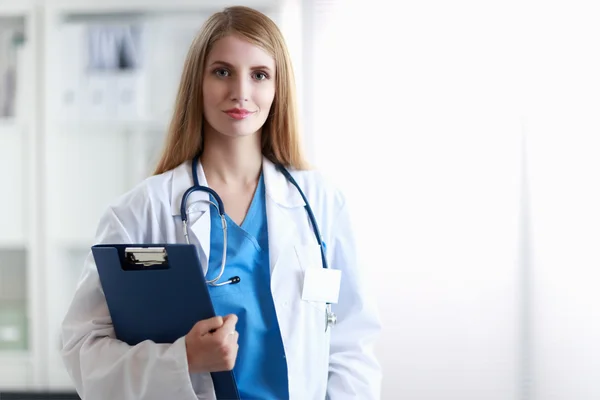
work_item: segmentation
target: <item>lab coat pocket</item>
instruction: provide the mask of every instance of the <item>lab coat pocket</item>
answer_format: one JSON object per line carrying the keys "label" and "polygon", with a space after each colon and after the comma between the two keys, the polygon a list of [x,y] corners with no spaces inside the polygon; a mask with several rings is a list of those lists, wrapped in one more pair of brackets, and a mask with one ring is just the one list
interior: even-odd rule
{"label": "lab coat pocket", "polygon": [[[310,244],[296,245],[295,247],[296,255],[302,271],[301,278],[301,287],[303,288],[307,283],[305,278],[306,276],[306,270],[314,268],[323,268],[323,263],[322,263],[320,247],[317,243]],[[301,300],[320,310],[324,311],[327,303],[320,301]]]}

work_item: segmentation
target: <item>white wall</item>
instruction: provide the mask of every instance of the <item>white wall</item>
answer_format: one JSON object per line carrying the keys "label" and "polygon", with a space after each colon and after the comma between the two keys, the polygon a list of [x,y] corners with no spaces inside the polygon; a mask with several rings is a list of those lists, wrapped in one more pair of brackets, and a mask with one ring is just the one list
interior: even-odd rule
{"label": "white wall", "polygon": [[[505,112],[511,95],[505,81],[490,81],[488,76],[498,74],[506,64],[506,54],[491,54],[482,35],[471,37],[471,24],[449,5],[432,15],[426,5],[395,13],[394,25],[370,35],[373,25],[364,26],[344,47],[347,63],[321,67],[317,85],[331,88],[330,96],[318,96],[316,153],[319,166],[329,172],[342,185],[354,206],[357,228],[366,268],[370,273],[380,306],[384,329],[378,352],[384,369],[383,399],[516,399],[518,380],[518,273],[517,257],[519,168],[520,164],[520,121]],[[384,25],[379,12],[368,20]],[[483,49],[477,57],[470,54],[472,48]],[[463,26],[458,32],[451,29],[456,23]]]}
{"label": "white wall", "polygon": [[599,175],[600,121],[598,117],[600,85],[600,57],[594,49],[600,48],[600,11],[595,2],[581,1],[534,5],[530,4],[524,11],[531,22],[527,43],[527,84],[522,92],[531,111],[528,120],[528,134],[530,145],[531,204],[532,210],[533,305],[532,392],[535,399],[552,400],[575,399],[590,400],[600,398],[600,381],[597,374],[600,369],[600,292],[597,287],[600,281],[598,244],[600,240],[600,184]]}
{"label": "white wall", "polygon": [[[600,90],[598,12],[591,2],[498,1],[494,2],[461,1],[457,2],[429,1],[395,3],[344,1],[316,51],[314,152],[317,164],[340,183],[353,204],[362,253],[380,307],[384,330],[378,353],[384,368],[383,399],[415,399],[590,400],[600,398],[600,381],[596,378],[600,359],[599,333],[598,248],[598,150],[600,124],[597,114]],[[523,136],[527,137],[527,157],[523,165]]]}

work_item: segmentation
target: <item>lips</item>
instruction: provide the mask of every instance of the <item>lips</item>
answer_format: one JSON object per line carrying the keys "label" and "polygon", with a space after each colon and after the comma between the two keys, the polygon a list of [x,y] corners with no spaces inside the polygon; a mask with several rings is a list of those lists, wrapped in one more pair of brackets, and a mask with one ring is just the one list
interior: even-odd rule
{"label": "lips", "polygon": [[254,113],[250,111],[245,109],[244,109],[235,108],[224,111],[227,115],[234,119],[239,120],[245,119],[246,118],[252,114]]}

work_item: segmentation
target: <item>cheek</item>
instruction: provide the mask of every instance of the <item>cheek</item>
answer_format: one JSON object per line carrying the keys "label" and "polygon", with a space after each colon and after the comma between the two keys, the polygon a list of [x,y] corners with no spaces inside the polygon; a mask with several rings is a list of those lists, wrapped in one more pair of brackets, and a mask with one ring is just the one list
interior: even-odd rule
{"label": "cheek", "polygon": [[203,101],[204,107],[213,107],[217,105],[221,101],[222,93],[222,88],[220,88],[220,85],[213,83],[208,80],[203,83],[202,91],[203,93]]}
{"label": "cheek", "polygon": [[274,86],[273,88],[266,88],[260,92],[259,96],[258,98],[260,103],[260,107],[266,111],[268,111],[270,108],[274,100],[275,92]]}

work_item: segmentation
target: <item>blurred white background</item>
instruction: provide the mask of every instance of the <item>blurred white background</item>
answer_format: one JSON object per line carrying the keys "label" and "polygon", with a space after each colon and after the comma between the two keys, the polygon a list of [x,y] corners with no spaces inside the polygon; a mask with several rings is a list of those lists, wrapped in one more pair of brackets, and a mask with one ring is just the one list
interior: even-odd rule
{"label": "blurred white background", "polygon": [[[182,63],[192,37],[209,14],[231,4],[248,4],[269,13],[283,29],[293,55],[298,80],[305,143],[310,160],[342,187],[351,204],[364,268],[379,306],[384,328],[378,352],[384,371],[382,398],[420,400],[596,400],[600,398],[600,290],[599,248],[600,234],[600,117],[600,11],[594,1],[509,1],[263,0],[225,1],[157,0],[0,0],[0,245],[0,391],[72,389],[58,354],[58,328],[73,292],[101,212],[108,203],[149,174],[165,132]],[[128,46],[128,61],[98,72],[85,69],[90,46],[115,39]]]}

